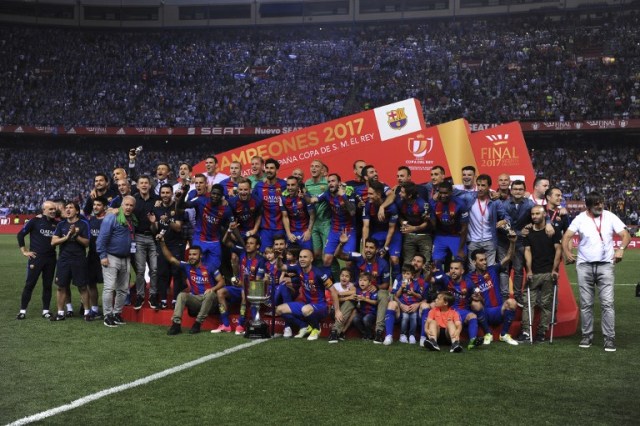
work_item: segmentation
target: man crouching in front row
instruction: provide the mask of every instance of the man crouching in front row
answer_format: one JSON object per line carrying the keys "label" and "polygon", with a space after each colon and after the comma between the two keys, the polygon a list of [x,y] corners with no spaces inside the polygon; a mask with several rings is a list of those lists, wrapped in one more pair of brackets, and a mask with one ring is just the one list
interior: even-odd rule
{"label": "man crouching in front row", "polygon": [[176,335],[182,332],[181,325],[183,311],[185,306],[192,310],[198,310],[196,320],[188,333],[192,334],[199,333],[202,323],[213,309],[217,308],[218,300],[215,292],[225,286],[224,279],[219,270],[211,271],[201,262],[202,252],[199,246],[190,247],[188,253],[188,262],[180,261],[173,256],[164,241],[163,236],[159,234],[157,238],[160,244],[163,254],[169,263],[180,267],[186,278],[187,288],[178,295],[172,319],[172,324],[168,331],[167,335]]}

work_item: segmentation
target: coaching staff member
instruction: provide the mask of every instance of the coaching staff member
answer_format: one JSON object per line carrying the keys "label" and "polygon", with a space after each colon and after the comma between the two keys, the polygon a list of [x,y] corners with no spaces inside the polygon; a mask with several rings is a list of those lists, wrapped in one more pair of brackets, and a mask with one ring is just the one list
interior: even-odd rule
{"label": "coaching staff member", "polygon": [[[56,249],[50,244],[57,225],[56,216],[56,204],[51,201],[45,201],[42,206],[42,215],[29,220],[17,234],[18,243],[22,254],[29,259],[28,262],[26,282],[22,293],[20,311],[15,319],[21,320],[26,318],[26,310],[39,277],[42,273],[43,290],[42,297],[43,308],[42,313],[43,318],[49,319],[51,315],[49,310],[52,293],[52,286],[56,262]],[[30,239],[30,249],[26,250],[25,239],[26,234]]]}

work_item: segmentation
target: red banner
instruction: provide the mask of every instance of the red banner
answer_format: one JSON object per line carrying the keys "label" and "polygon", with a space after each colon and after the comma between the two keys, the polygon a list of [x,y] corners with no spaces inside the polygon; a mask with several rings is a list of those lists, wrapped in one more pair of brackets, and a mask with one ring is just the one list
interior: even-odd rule
{"label": "red banner", "polygon": [[[220,171],[228,174],[231,161],[239,161],[243,166],[243,176],[250,173],[250,161],[253,156],[277,159],[281,165],[279,177],[288,177],[293,169],[298,168],[308,171],[311,162],[317,158],[329,166],[330,172],[338,173],[345,181],[352,178],[353,170],[353,161],[360,159],[378,166],[381,180],[393,183],[395,179],[395,164],[403,164],[405,160],[414,158],[414,150],[421,156],[430,148],[425,139],[425,126],[419,103],[410,99],[393,104],[277,136],[217,154]],[[199,172],[204,171],[204,162],[194,166],[194,171]]]}
{"label": "red banner", "polygon": [[[106,127],[76,126],[72,127],[52,126],[0,125],[0,133],[18,134],[55,135],[85,135],[108,136],[139,136],[144,135],[165,136],[271,136],[287,134],[301,129],[300,127],[282,126],[250,127],[219,126],[201,127]],[[626,120],[613,119],[603,120],[538,122],[521,122],[522,131],[526,132],[585,131],[635,129],[640,128],[640,119],[632,119]],[[482,131],[500,126],[500,124],[490,123],[473,123],[469,125],[471,131]]]}

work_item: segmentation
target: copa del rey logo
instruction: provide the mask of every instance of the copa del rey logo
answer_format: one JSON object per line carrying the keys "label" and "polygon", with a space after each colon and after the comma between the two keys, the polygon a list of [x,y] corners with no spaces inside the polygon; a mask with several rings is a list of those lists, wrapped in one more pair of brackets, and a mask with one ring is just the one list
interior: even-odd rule
{"label": "copa del rey logo", "polygon": [[401,129],[406,125],[408,120],[405,112],[405,108],[397,108],[386,112],[388,118],[387,122],[390,127],[395,130]]}
{"label": "copa del rey logo", "polygon": [[408,139],[408,150],[416,159],[420,159],[426,156],[433,148],[434,137],[426,137],[420,133],[416,137],[412,137]]}
{"label": "copa del rey logo", "polygon": [[485,135],[486,139],[490,142],[491,142],[496,146],[508,144],[509,140],[509,135],[510,134],[506,133],[505,134]]}

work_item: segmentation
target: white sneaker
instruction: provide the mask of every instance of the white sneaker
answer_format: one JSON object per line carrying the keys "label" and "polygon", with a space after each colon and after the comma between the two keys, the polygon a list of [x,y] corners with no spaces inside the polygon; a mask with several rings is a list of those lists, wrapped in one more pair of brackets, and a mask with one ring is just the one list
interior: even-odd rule
{"label": "white sneaker", "polygon": [[416,344],[416,340],[415,336],[411,335],[409,338],[409,344]]}
{"label": "white sneaker", "polygon": [[391,335],[386,335],[386,336],[383,342],[383,345],[388,346],[392,344],[393,342],[393,336]]}
{"label": "white sneaker", "polygon": [[492,333],[488,333],[484,335],[483,341],[483,345],[490,345],[493,340],[493,336]]}
{"label": "white sneaker", "polygon": [[400,336],[399,342],[402,343],[408,343],[408,340],[406,335],[402,334]]}
{"label": "white sneaker", "polygon": [[293,336],[292,329],[289,327],[285,327],[283,333],[283,337],[286,338],[291,338]]}
{"label": "white sneaker", "polygon": [[300,329],[298,334],[293,337],[295,338],[303,338],[310,334],[312,330],[312,326],[308,326],[305,328]]}
{"label": "white sneaker", "polygon": [[424,343],[426,339],[426,336],[421,336],[419,345],[420,347],[424,347]]}
{"label": "white sneaker", "polygon": [[501,341],[507,343],[511,345],[517,346],[518,344],[518,342],[511,337],[510,334],[504,334],[506,335],[501,335],[499,339]]}

